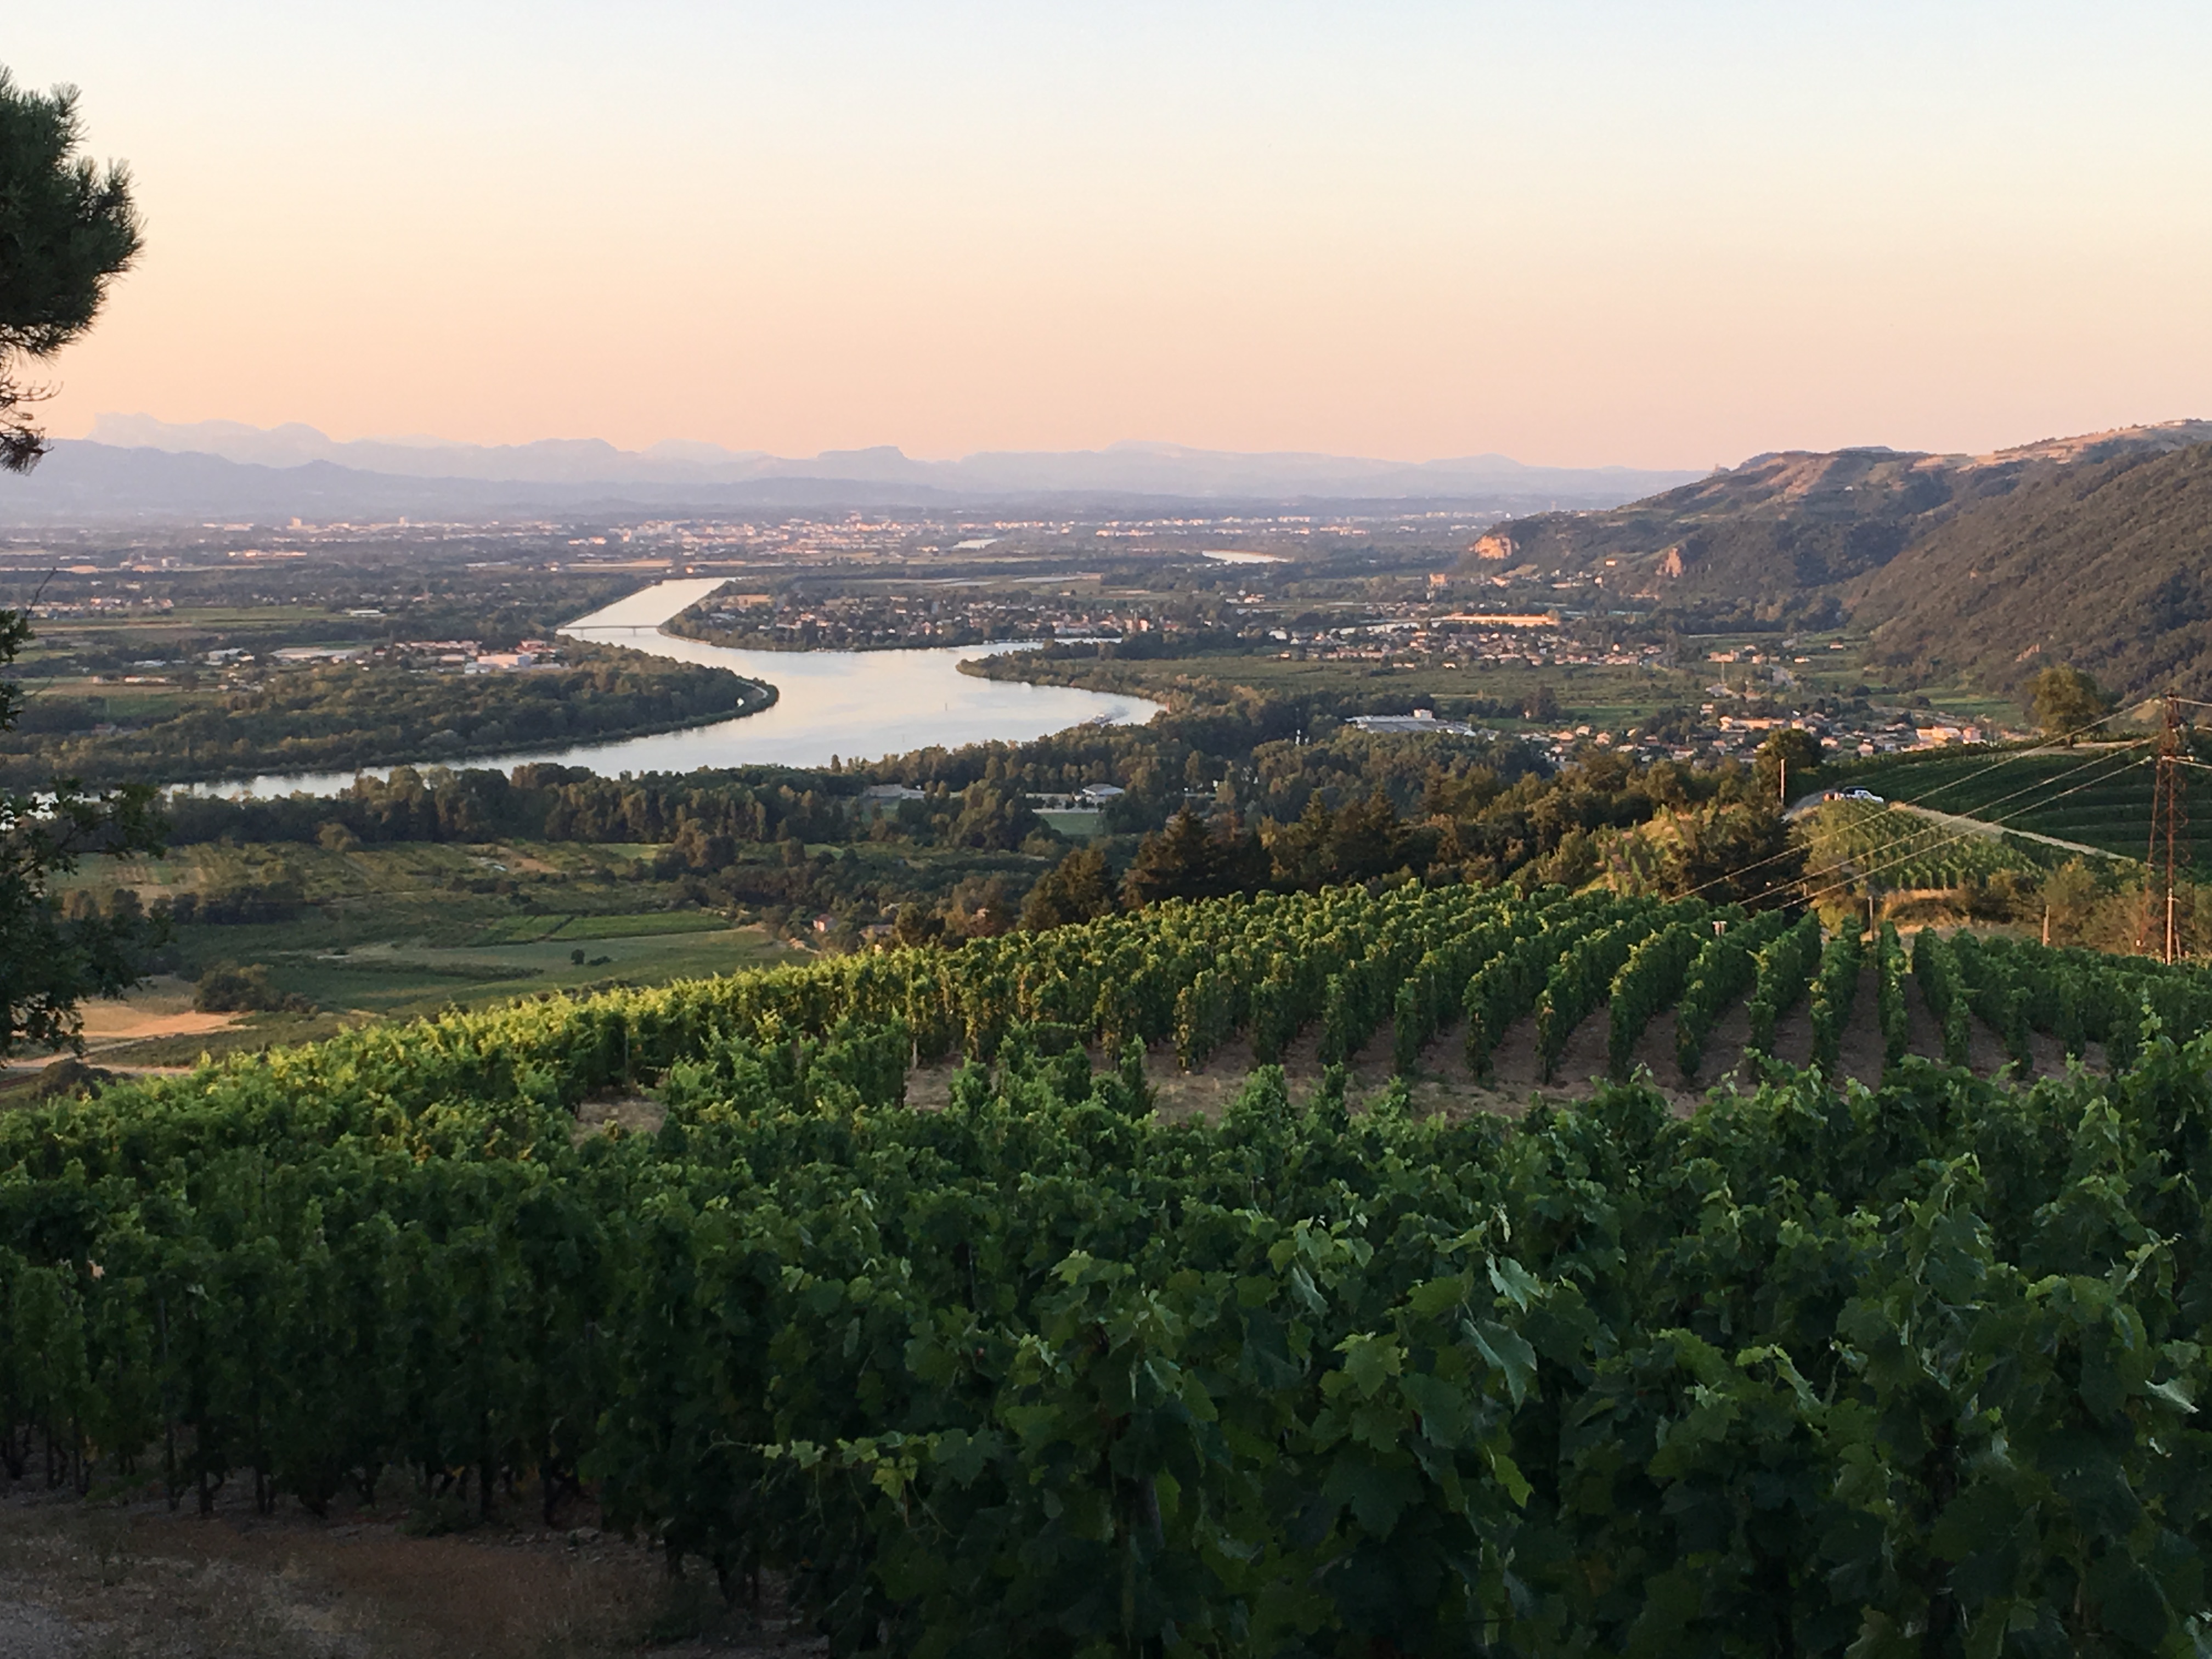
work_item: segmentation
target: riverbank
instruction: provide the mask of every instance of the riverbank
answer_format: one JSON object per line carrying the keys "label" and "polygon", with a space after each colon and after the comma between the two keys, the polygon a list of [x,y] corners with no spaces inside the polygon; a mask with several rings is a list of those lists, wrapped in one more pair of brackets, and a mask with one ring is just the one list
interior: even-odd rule
{"label": "riverbank", "polygon": [[57,776],[71,776],[95,789],[124,784],[207,785],[272,763],[344,775],[406,764],[450,764],[508,753],[526,744],[607,743],[744,719],[775,705],[775,687],[715,665],[668,661],[620,641],[569,645],[560,660],[508,672],[468,672],[397,662],[315,661],[259,666],[141,698],[127,708],[106,699],[109,719],[82,730],[52,728],[68,706],[51,701],[0,744],[0,787],[35,791]]}
{"label": "riverbank", "polygon": [[[656,584],[562,628],[560,637],[580,647],[612,646],[692,667],[721,669],[774,693],[765,705],[739,715],[624,738],[476,754],[471,763],[506,771],[529,763],[582,767],[610,775],[769,765],[817,769],[927,749],[954,749],[984,742],[1022,743],[1076,726],[1143,723],[1162,710],[1161,702],[1139,696],[981,680],[962,672],[963,660],[1033,647],[1018,641],[981,647],[863,652],[753,652],[714,646],[664,632],[664,624],[720,583],[709,578]],[[361,770],[383,770],[398,764],[448,764],[463,756],[418,753],[367,769],[234,775],[195,793],[229,795],[331,794],[349,787]]]}
{"label": "riverbank", "polygon": [[[980,649],[1037,648],[1056,643],[1057,636],[1051,634],[1005,637],[971,632],[923,640],[905,636],[876,640],[836,640],[828,648],[855,653],[943,648],[967,651]],[[665,631],[673,635],[727,648],[784,654],[801,654],[826,647],[787,640],[765,631],[739,632],[701,622],[686,614],[677,617],[663,625]]]}

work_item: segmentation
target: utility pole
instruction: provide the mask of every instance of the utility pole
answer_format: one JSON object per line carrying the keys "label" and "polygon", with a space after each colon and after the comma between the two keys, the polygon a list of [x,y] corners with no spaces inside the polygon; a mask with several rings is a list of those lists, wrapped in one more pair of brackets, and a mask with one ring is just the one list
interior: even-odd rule
{"label": "utility pole", "polygon": [[2187,822],[2184,776],[2186,740],[2179,700],[2170,692],[2165,699],[2165,718],[2155,759],[2154,798],[2146,860],[2144,909],[2136,945],[2138,952],[2160,956],[2170,964],[2181,956],[2178,910],[2179,870],[2188,860]]}

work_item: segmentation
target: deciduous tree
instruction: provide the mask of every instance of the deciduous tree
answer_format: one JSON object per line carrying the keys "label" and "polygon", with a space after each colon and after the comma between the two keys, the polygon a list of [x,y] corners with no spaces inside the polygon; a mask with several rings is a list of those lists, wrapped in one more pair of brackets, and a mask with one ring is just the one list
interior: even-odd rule
{"label": "deciduous tree", "polygon": [[2085,731],[2099,723],[2109,711],[2111,704],[2091,676],[2069,665],[2055,665],[2040,672],[2029,684],[2031,714],[2049,738],[2070,746]]}
{"label": "deciduous tree", "polygon": [[1798,727],[1784,727],[1772,732],[1760,744],[1754,757],[1753,770],[1760,794],[1786,805],[1782,791],[1795,791],[1807,782],[1822,758],[1820,744],[1810,734]]}

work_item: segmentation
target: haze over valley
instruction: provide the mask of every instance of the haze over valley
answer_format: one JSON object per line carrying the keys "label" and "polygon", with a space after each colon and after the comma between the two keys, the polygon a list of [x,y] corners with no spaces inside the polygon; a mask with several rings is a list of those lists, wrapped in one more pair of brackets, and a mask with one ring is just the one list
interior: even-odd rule
{"label": "haze over valley", "polygon": [[827,453],[805,460],[731,452],[709,444],[665,442],[634,453],[594,439],[487,447],[428,440],[335,442],[300,424],[265,430],[219,421],[176,426],[146,416],[101,416],[88,440],[63,442],[40,471],[0,501],[0,523],[168,516],[367,514],[475,516],[625,503],[665,509],[720,505],[916,506],[1024,499],[1091,503],[1425,501],[1507,511],[1616,505],[1692,476],[1623,467],[1532,467],[1497,454],[1411,464],[1312,454],[1242,454],[1133,441],[1093,452],[975,454],[952,461],[915,461],[892,447]]}

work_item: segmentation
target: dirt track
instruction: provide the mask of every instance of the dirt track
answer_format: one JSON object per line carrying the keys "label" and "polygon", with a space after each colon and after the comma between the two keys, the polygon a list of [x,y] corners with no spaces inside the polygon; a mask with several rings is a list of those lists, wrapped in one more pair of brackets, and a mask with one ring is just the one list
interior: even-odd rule
{"label": "dirt track", "polygon": [[770,1586],[759,1612],[726,1609],[709,1577],[671,1583],[657,1552],[599,1532],[587,1508],[544,1528],[527,1492],[485,1525],[442,1537],[409,1536],[404,1500],[318,1520],[286,1501],[273,1517],[257,1516],[242,1492],[203,1520],[190,1502],[173,1514],[155,1491],[99,1494],[86,1502],[25,1482],[0,1498],[0,1659],[381,1659],[442,1654],[486,1659],[590,1659],[650,1651],[676,1659],[709,1653],[785,1656],[823,1652],[822,1643],[789,1627]]}

